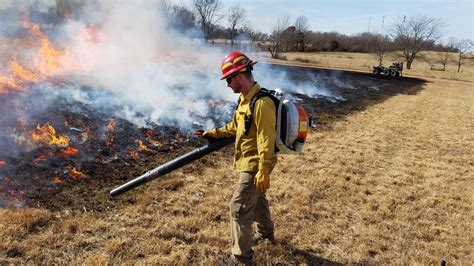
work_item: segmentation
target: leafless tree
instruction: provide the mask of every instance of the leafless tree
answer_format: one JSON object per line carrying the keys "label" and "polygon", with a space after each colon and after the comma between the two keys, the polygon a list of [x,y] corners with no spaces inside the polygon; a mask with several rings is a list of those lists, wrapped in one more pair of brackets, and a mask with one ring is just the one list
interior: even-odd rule
{"label": "leafless tree", "polygon": [[407,69],[410,69],[413,62],[420,51],[424,50],[428,46],[432,44],[441,37],[441,30],[443,23],[439,20],[422,16],[416,16],[401,20],[395,22],[390,29],[390,34],[398,48],[401,49],[406,60],[407,65]]}
{"label": "leafless tree", "polygon": [[183,6],[176,5],[172,7],[173,22],[173,26],[178,29],[185,30],[189,29],[194,27],[196,19],[195,15],[192,11],[187,8]]}
{"label": "leafless tree", "polygon": [[299,16],[296,20],[295,22],[296,40],[295,46],[295,50],[301,52],[305,51],[307,39],[308,37],[309,27],[309,23],[307,17],[303,16]]}
{"label": "leafless tree", "polygon": [[372,37],[368,40],[370,43],[371,49],[378,59],[380,65],[384,64],[383,63],[383,59],[386,54],[389,50],[390,46],[390,40],[388,36],[387,35],[383,35],[379,34],[381,35],[376,35]]}
{"label": "leafless tree", "polygon": [[240,5],[236,5],[228,9],[228,15],[227,19],[229,30],[229,34],[231,42],[231,43],[232,48],[234,44],[234,40],[237,35],[237,31],[238,27],[242,25],[245,19],[246,15],[246,10],[239,6]]}
{"label": "leafless tree", "polygon": [[269,38],[268,34],[252,29],[251,25],[247,23],[242,27],[242,32],[250,38],[253,42],[264,41],[269,40]]}
{"label": "leafless tree", "polygon": [[449,52],[445,51],[447,52],[440,52],[438,53],[439,59],[440,64],[443,66],[443,71],[445,71],[449,56]]}
{"label": "leafless tree", "polygon": [[295,26],[290,26],[284,30],[281,34],[282,44],[284,52],[293,51],[296,44],[297,37],[296,28]]}
{"label": "leafless tree", "polygon": [[464,64],[464,60],[466,57],[466,53],[470,52],[474,45],[472,40],[467,39],[457,40],[453,39],[451,42],[453,47],[457,50],[458,55],[458,59],[457,63],[458,67],[457,71],[459,74],[462,65]]}
{"label": "leafless tree", "polygon": [[272,58],[278,58],[280,53],[282,50],[282,43],[285,36],[282,35],[284,35],[284,31],[288,28],[289,24],[289,15],[285,15],[283,16],[277,20],[277,24],[274,28],[270,37],[270,44],[269,48],[268,48]]}
{"label": "leafless tree", "polygon": [[157,5],[160,11],[165,15],[170,26],[178,30],[184,31],[194,27],[195,26],[196,18],[195,14],[190,10],[184,6],[179,6],[181,5],[174,4],[169,0],[158,0]]}
{"label": "leafless tree", "polygon": [[204,34],[205,39],[209,39],[213,29],[213,25],[221,18],[218,16],[218,13],[221,8],[221,0],[193,0],[193,5],[196,11],[198,18],[200,24]]}

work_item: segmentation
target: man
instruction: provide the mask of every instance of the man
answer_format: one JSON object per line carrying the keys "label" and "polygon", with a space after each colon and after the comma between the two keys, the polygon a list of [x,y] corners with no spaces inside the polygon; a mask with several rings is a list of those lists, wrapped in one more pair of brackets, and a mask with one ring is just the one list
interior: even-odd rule
{"label": "man", "polygon": [[[272,221],[267,200],[265,194],[270,185],[270,174],[277,161],[275,150],[276,130],[276,106],[269,97],[262,97],[255,102],[253,114],[250,113],[249,103],[260,89],[259,83],[255,82],[252,73],[253,65],[258,63],[251,60],[245,55],[239,52],[232,52],[223,59],[221,68],[223,75],[221,79],[226,79],[228,86],[236,93],[240,93],[239,103],[230,122],[223,127],[205,131],[202,135],[217,138],[235,136],[234,169],[240,172],[239,180],[230,201],[231,228],[232,242],[232,262],[248,264],[252,262],[253,258],[252,244],[267,239],[274,243],[274,225]],[[253,236],[252,225],[255,221],[257,230]],[[251,123],[250,126],[246,132],[246,123]]]}

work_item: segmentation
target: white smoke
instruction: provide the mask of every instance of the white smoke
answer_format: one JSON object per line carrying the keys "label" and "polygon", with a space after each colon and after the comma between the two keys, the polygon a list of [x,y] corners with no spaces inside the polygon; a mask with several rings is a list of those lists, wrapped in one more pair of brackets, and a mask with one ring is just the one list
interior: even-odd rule
{"label": "white smoke", "polygon": [[[91,27],[84,22],[70,22],[63,28],[71,41],[70,54],[79,63],[81,70],[76,80],[93,88],[102,88],[121,95],[125,105],[136,106],[136,110],[149,112],[149,118],[155,122],[176,122],[180,128],[189,128],[197,117],[206,117],[209,112],[208,98],[234,102],[237,96],[232,94],[224,82],[219,80],[219,63],[225,53],[219,49],[207,47],[199,40],[184,36],[170,29],[157,7],[146,3],[128,2],[113,3],[103,2],[94,19],[99,22],[94,41],[86,40],[89,36],[84,36],[84,31]],[[210,124],[207,120],[202,123]],[[128,111],[129,117],[132,112]]]}
{"label": "white smoke", "polygon": [[[227,86],[226,82],[220,80],[220,62],[224,55],[230,52],[206,44],[199,38],[184,35],[170,28],[165,16],[154,1],[98,1],[98,5],[85,6],[82,15],[67,20],[63,26],[55,31],[54,38],[68,51],[61,61],[63,66],[72,66],[71,76],[66,78],[81,86],[68,86],[59,94],[84,103],[113,110],[118,117],[124,118],[143,127],[149,122],[176,126],[184,130],[188,130],[197,125],[207,128],[222,125],[232,111],[232,105],[238,97]],[[311,80],[305,83],[293,84],[283,71],[275,70],[264,64],[257,64],[254,73],[257,82],[269,89],[282,88],[287,91],[305,94],[311,97],[326,96],[330,98],[334,96],[323,85]],[[216,119],[211,120],[209,113],[223,113]],[[85,93],[83,87],[88,87],[94,93]],[[251,53],[252,58],[262,62],[262,58],[257,58]],[[110,93],[98,93],[97,90],[104,90]],[[211,105],[210,100],[219,102]],[[221,109],[215,110],[215,105]]]}

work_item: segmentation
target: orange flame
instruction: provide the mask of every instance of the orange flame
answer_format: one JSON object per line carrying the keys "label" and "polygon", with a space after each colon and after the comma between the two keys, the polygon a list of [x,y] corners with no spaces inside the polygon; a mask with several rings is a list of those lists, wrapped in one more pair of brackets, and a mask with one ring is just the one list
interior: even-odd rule
{"label": "orange flame", "polygon": [[30,71],[26,69],[15,59],[14,58],[10,65],[10,69],[12,74],[15,76],[16,80],[20,80],[30,82],[37,82],[39,81],[39,77],[37,75]]}
{"label": "orange flame", "polygon": [[116,121],[115,117],[110,117],[109,122],[107,126],[107,127],[112,134],[115,133],[115,129]]}
{"label": "orange flame", "polygon": [[58,177],[53,177],[51,181],[54,183],[65,183],[65,180]]}
{"label": "orange flame", "polygon": [[7,89],[7,88],[18,91],[26,91],[26,89],[22,88],[14,79],[10,77],[0,76],[0,93],[6,93]]}
{"label": "orange flame", "polygon": [[80,178],[85,178],[86,176],[85,174],[80,171],[76,168],[75,167],[71,167],[68,171],[69,176],[73,178],[75,180],[82,179]]}
{"label": "orange flame", "polygon": [[137,143],[139,145],[139,149],[142,151],[153,151],[153,150],[149,148],[145,145],[143,143],[141,140],[136,140],[135,143]]}
{"label": "orange flame", "polygon": [[115,117],[110,117],[109,122],[107,126],[108,129],[112,136],[109,140],[108,143],[108,145],[112,145],[114,140],[115,129],[116,121]]}
{"label": "orange flame", "polygon": [[68,147],[67,149],[62,151],[62,155],[65,156],[67,156],[77,154],[79,153],[79,150],[72,147]]}
{"label": "orange flame", "polygon": [[139,158],[139,155],[137,151],[136,150],[134,151],[129,151],[128,150],[127,155],[132,158],[137,159]]}
{"label": "orange flame", "polygon": [[23,21],[22,26],[30,32],[30,34],[37,38],[39,41],[40,46],[39,53],[35,61],[36,65],[36,69],[42,74],[50,76],[57,73],[59,67],[59,63],[60,59],[63,54],[61,51],[54,49],[50,43],[48,36],[41,32],[39,24],[32,24],[27,21]]}
{"label": "orange flame", "polygon": [[39,156],[33,160],[33,164],[37,164],[38,162],[47,160],[47,156],[45,155],[41,155]]}
{"label": "orange flame", "polygon": [[36,128],[31,134],[32,137],[35,142],[47,144],[52,146],[67,147],[69,146],[69,142],[70,140],[68,136],[62,135],[64,136],[58,135],[57,135],[56,131],[53,126],[52,126],[48,123],[47,123],[42,126],[39,124],[37,124]]}
{"label": "orange flame", "polygon": [[154,132],[152,130],[148,129],[146,133],[147,137],[148,138],[146,138],[149,143],[156,147],[158,146],[162,146],[161,142],[154,140],[153,139],[155,136]]}
{"label": "orange flame", "polygon": [[30,23],[29,19],[25,18],[21,24],[29,33],[34,40],[34,45],[38,47],[38,54],[31,61],[30,69],[28,69],[14,58],[12,61],[9,68],[10,74],[6,76],[0,76],[0,94],[4,94],[9,90],[21,91],[24,92],[28,90],[28,87],[25,87],[25,83],[32,82],[39,82],[47,80],[53,76],[70,72],[78,67],[77,62],[73,60],[67,49],[63,51],[59,49],[54,48],[47,35],[42,32],[39,25]]}

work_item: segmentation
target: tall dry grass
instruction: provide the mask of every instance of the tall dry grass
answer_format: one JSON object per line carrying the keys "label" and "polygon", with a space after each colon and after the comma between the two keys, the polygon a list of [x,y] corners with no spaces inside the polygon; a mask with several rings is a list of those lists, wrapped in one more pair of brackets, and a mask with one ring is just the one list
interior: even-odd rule
{"label": "tall dry grass", "polygon": [[[354,113],[326,128],[311,133],[304,156],[281,156],[268,193],[276,226],[277,245],[263,243],[255,248],[257,263],[308,263],[437,264],[443,258],[449,263],[461,265],[472,264],[473,229],[473,138],[474,96],[473,83],[432,78],[417,95],[398,95],[358,113]],[[229,150],[209,156],[170,175],[166,179],[153,182],[145,188],[143,193],[120,206],[97,212],[67,209],[53,211],[36,208],[18,209],[0,209],[0,263],[68,264],[73,263],[98,264],[215,263],[228,255],[230,243],[227,200],[230,198],[237,175],[232,171]]]}

